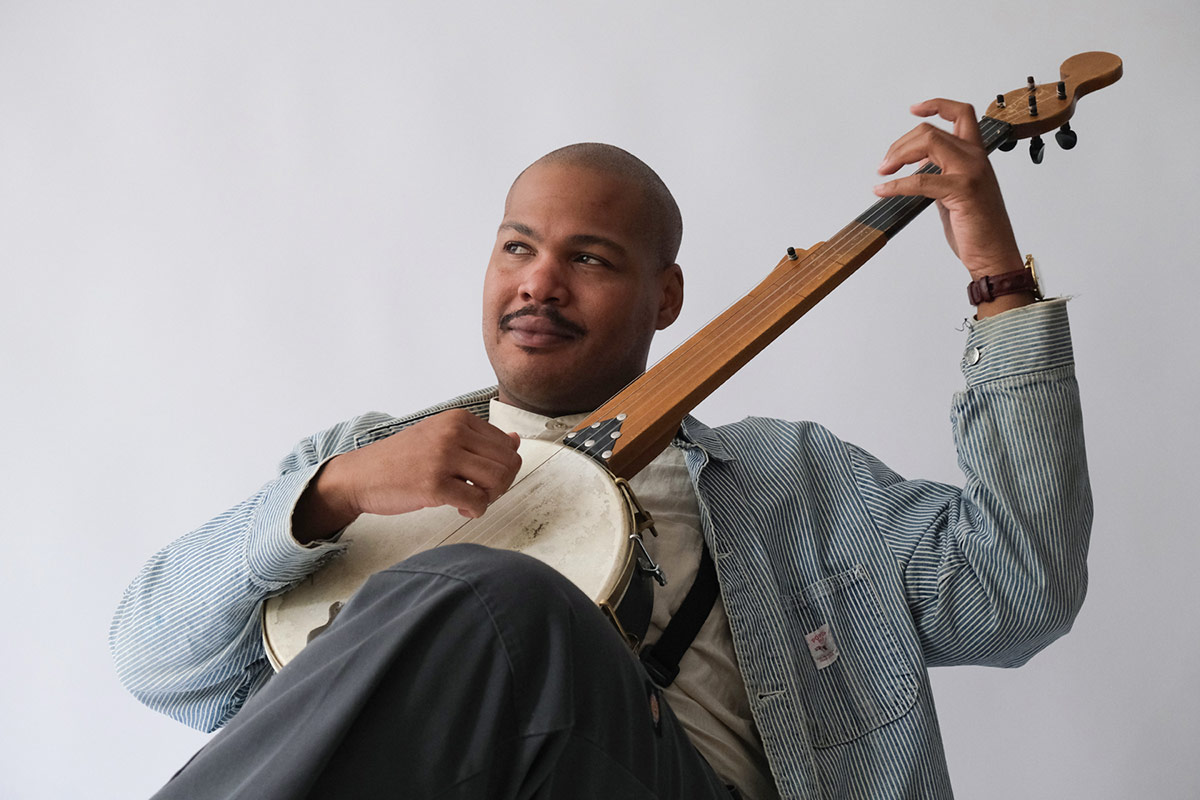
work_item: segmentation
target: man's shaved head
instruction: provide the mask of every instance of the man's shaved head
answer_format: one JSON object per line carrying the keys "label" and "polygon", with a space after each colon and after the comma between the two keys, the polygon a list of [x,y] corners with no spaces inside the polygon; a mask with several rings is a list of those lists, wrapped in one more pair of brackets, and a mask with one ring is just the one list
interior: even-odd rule
{"label": "man's shaved head", "polygon": [[614,146],[590,143],[572,145],[550,153],[528,167],[511,186],[484,281],[482,322],[485,348],[497,376],[500,401],[550,416],[593,410],[644,371],[654,333],[675,322],[683,301],[683,270],[674,262],[682,236],[679,210],[661,179],[639,159]]}
{"label": "man's shaved head", "polygon": [[680,211],[670,191],[655,171],[634,155],[616,146],[600,143],[578,143],[559,148],[538,159],[517,177],[512,186],[517,184],[529,169],[540,166],[558,165],[580,167],[623,179],[631,183],[641,195],[645,214],[648,238],[655,243],[661,269],[675,263],[682,237],[682,220]]}

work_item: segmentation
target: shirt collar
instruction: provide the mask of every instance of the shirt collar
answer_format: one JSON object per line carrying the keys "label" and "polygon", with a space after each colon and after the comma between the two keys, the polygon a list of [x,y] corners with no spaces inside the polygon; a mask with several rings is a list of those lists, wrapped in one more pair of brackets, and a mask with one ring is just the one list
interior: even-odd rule
{"label": "shirt collar", "polygon": [[530,438],[548,441],[557,441],[587,417],[586,413],[575,414],[558,417],[548,417],[504,403],[494,397],[489,404],[489,423],[506,432],[515,432],[523,438]]}
{"label": "shirt collar", "polygon": [[684,417],[679,434],[675,440],[699,447],[708,454],[711,459],[724,462],[737,460],[735,456],[731,453],[716,432],[689,414]]}

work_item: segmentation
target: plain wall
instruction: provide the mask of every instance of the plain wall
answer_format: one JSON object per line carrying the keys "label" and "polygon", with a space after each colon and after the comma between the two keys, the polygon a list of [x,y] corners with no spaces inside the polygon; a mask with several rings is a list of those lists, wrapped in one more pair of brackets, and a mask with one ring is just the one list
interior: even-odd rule
{"label": "plain wall", "polygon": [[[993,157],[1022,248],[1037,255],[1050,293],[1075,295],[1070,305],[1096,507],[1089,597],[1072,633],[1018,671],[960,668],[933,673],[953,781],[961,798],[1194,798],[1198,781],[1200,623],[1192,580],[1200,549],[1193,519],[1197,338],[1192,260],[1199,250],[1195,90],[1200,9],[1194,2],[950,2],[545,3],[71,2],[0,1],[0,319],[4,629],[0,689],[0,797],[130,798],[149,795],[207,739],[140,706],[118,685],[106,645],[110,616],[125,586],[151,552],[257,489],[299,438],[364,410],[408,411],[491,381],[479,339],[479,286],[509,181],[534,157],[574,140],[612,141],[645,158],[670,184],[685,214],[686,311],[657,344],[661,355],[762,278],[789,245],[805,246],[830,236],[873,202],[874,170],[889,144],[915,124],[907,105],[940,94],[984,105],[997,93],[1056,79],[1059,62],[1080,50],[1109,50],[1125,58],[1125,79],[1078,104],[1079,147],[1033,166],[1023,149]],[[907,475],[958,481],[947,413],[957,387],[967,278],[929,212],[696,411],[710,425],[756,414],[818,420]]]}

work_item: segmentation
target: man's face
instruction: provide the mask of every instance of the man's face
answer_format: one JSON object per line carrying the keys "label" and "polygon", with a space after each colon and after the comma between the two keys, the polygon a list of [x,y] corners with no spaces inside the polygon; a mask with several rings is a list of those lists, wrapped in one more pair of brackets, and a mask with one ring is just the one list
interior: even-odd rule
{"label": "man's face", "polygon": [[498,380],[501,401],[552,416],[593,410],[644,371],[652,334],[674,322],[682,302],[682,275],[676,264],[662,269],[654,227],[648,221],[639,192],[631,181],[570,164],[539,164],[525,171],[511,190],[485,278],[483,308],[483,342]]}

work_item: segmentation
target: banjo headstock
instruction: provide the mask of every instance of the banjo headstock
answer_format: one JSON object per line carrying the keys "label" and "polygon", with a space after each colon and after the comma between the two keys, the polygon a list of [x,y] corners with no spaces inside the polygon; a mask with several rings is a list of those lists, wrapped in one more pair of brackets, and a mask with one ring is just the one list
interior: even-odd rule
{"label": "banjo headstock", "polygon": [[1075,55],[1063,62],[1060,68],[1060,80],[1054,83],[1036,84],[1031,76],[1026,86],[997,96],[988,108],[984,116],[1011,126],[1006,142],[999,147],[1003,150],[1012,149],[1018,139],[1034,138],[1031,151],[1036,162],[1041,162],[1041,149],[1040,134],[1056,129],[1060,129],[1056,137],[1065,150],[1075,145],[1075,135],[1068,124],[1080,97],[1114,83],[1122,76],[1123,66],[1120,57],[1110,53],[1094,51]]}

